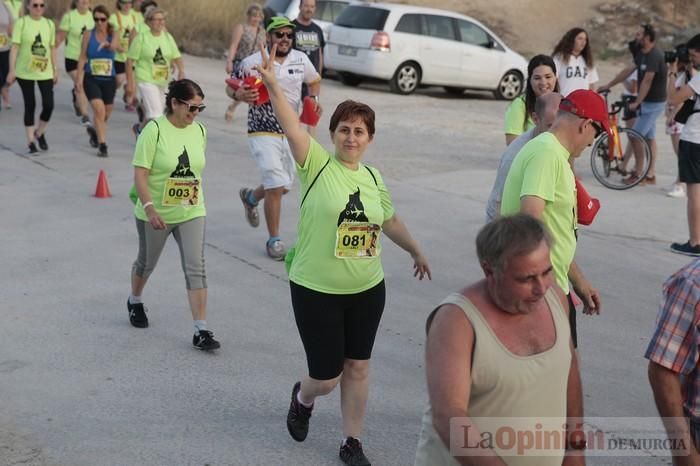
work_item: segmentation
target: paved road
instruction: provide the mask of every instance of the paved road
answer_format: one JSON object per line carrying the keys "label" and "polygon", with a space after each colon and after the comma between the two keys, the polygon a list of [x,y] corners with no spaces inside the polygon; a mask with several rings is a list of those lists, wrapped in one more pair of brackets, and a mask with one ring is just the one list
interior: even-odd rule
{"label": "paved road", "polygon": [[[338,393],[318,401],[307,442],[299,444],[290,440],[283,424],[292,383],[305,372],[304,357],[291,312],[284,266],[264,256],[265,228],[254,230],[245,223],[237,189],[258,182],[258,173],[248,153],[245,135],[245,108],[239,107],[233,124],[223,123],[222,63],[187,56],[188,74],[203,84],[208,108],[202,119],[210,134],[206,183],[208,209],[206,251],[209,287],[209,324],[223,344],[218,354],[203,354],[190,348],[191,324],[176,246],[169,244],[144,296],[150,310],[151,328],[144,330],[130,328],[124,306],[137,239],[128,195],[134,139],[128,129],[135,117],[118,108],[110,125],[108,160],[96,158],[85,133],[71,113],[67,78],[58,85],[56,111],[47,135],[51,151],[34,158],[25,154],[18,87],[11,89],[16,109],[0,112],[0,221],[4,325],[0,326],[0,464],[87,466],[156,465],[336,465],[340,428]],[[423,328],[426,315],[446,294],[480,277],[473,244],[503,144],[502,119],[506,104],[481,93],[450,99],[439,89],[427,89],[407,98],[390,94],[381,86],[346,87],[326,81],[322,100],[328,110],[320,125],[326,128],[332,108],[345,97],[365,101],[378,110],[377,138],[365,158],[381,170],[392,192],[397,209],[426,251],[434,271],[433,282],[415,282],[408,256],[387,241],[384,260],[389,297],[373,357],[371,392],[364,439],[366,452],[376,465],[411,465],[426,395],[423,373]],[[665,137],[660,153],[659,186],[614,193],[594,183],[585,159],[577,165],[590,192],[604,204],[594,225],[582,229],[577,260],[602,294],[605,309],[601,317],[580,319],[580,341],[586,409],[588,416],[656,416],[642,355],[653,326],[663,279],[688,260],[668,252],[668,243],[686,238],[684,201],[665,197],[660,189],[673,181],[674,159]],[[282,232],[286,239],[294,239],[298,193],[294,190],[284,202]],[[113,198],[100,200],[93,197],[98,170],[106,169]],[[667,464],[668,459],[590,459],[589,464]],[[329,147],[327,132],[320,130],[320,140]]]}

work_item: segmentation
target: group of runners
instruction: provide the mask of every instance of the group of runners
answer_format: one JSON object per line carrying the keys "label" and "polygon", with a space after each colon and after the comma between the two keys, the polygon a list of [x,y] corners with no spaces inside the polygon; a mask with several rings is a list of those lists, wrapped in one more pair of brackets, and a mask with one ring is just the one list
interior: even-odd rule
{"label": "group of runners", "polygon": [[[184,70],[177,45],[165,28],[165,12],[152,0],[117,0],[114,10],[103,4],[92,5],[90,0],[73,0],[70,10],[61,17],[58,28],[52,20],[44,16],[46,0],[7,0],[0,3],[0,86],[3,90],[3,106],[7,109],[11,108],[7,89],[16,81],[21,89],[24,103],[24,123],[29,154],[37,155],[49,148],[46,132],[54,109],[54,88],[60,76],[56,53],[58,47],[64,42],[64,69],[73,82],[72,99],[76,115],[87,129],[89,145],[97,149],[97,156],[108,157],[107,138],[107,123],[112,112],[117,91],[124,85],[123,98],[127,112],[138,110],[139,122],[132,128],[137,135],[145,122],[164,113],[164,93],[171,76],[171,65],[178,68],[177,78],[184,78]],[[37,86],[41,96],[41,110],[37,124],[35,92]],[[89,117],[89,106],[92,110],[92,118]],[[140,99],[136,98],[137,86]]]}
{"label": "group of runners", "polygon": [[[425,415],[415,464],[424,466],[472,464],[450,450],[450,420],[461,415],[472,428],[471,416],[544,416],[566,425],[567,439],[547,461],[504,454],[496,448],[477,447],[490,464],[583,464],[583,443],[571,437],[580,431],[583,412],[576,349],[575,293],[582,300],[584,313],[600,313],[601,297],[576,264],[576,184],[572,162],[593,140],[609,130],[605,101],[593,90],[598,80],[586,31],[575,27],[564,36],[551,55],[537,55],[529,62],[525,93],[510,104],[505,117],[506,148],[487,211],[487,225],[478,233],[477,248],[484,279],[447,298],[430,316],[428,323],[427,375],[430,399]],[[235,26],[225,68],[231,79],[226,93],[234,100],[225,117],[231,120],[237,104],[247,103],[248,147],[259,169],[261,184],[239,190],[247,223],[259,226],[258,203],[263,202],[268,234],[265,251],[273,260],[284,260],[289,276],[291,303],[306,358],[308,372],[292,383],[286,426],[294,441],[306,440],[315,403],[340,385],[343,434],[338,456],[348,465],[370,466],[360,439],[368,398],[370,358],[386,300],[382,262],[382,232],[411,256],[416,279],[432,278],[428,260],[397,213],[380,171],[364,163],[364,153],[375,137],[375,112],[369,105],[351,100],[342,101],[332,112],[329,128],[333,147],[329,152],[313,138],[314,130],[300,123],[299,114],[305,97],[313,114],[320,115],[323,33],[312,21],[316,0],[301,0],[299,18],[272,17],[265,21],[260,5],[249,6],[244,24]],[[18,82],[24,99],[24,117],[29,153],[48,150],[46,132],[53,108],[53,89],[59,75],[56,60],[56,45],[66,40],[65,69],[73,80],[74,108],[99,155],[107,157],[106,126],[119,88],[127,111],[139,110],[139,122],[132,127],[137,139],[133,158],[135,214],[139,250],[131,272],[131,289],[126,305],[131,326],[147,329],[149,321],[142,294],[171,233],[179,246],[194,329],[192,345],[207,352],[221,347],[207,323],[207,286],[204,253],[206,213],[202,174],[206,164],[207,130],[196,118],[205,108],[203,88],[184,76],[184,64],[176,43],[165,27],[165,12],[152,1],[117,0],[116,11],[80,0],[61,19],[58,30],[43,14],[45,0],[26,0],[24,15],[17,16],[16,1],[0,3],[0,28],[3,8],[11,18],[0,32],[0,53],[9,40],[6,83]],[[666,99],[666,66],[653,48],[653,28],[645,24],[638,34],[635,61],[640,85],[633,110],[640,108],[640,130],[653,123]],[[289,249],[279,236],[282,199],[298,176],[301,190],[296,244]],[[682,143],[680,181],[688,181],[690,206],[697,170],[692,159],[700,142]],[[700,88],[693,79],[688,84],[668,89],[676,107]],[[35,126],[35,83],[42,95],[42,111]],[[700,38],[689,43],[694,62],[700,63]],[[605,89],[629,77],[633,70],[625,68]],[[652,128],[642,133],[653,141]],[[646,184],[655,182],[653,171]],[[677,63],[670,68],[676,78]]]}

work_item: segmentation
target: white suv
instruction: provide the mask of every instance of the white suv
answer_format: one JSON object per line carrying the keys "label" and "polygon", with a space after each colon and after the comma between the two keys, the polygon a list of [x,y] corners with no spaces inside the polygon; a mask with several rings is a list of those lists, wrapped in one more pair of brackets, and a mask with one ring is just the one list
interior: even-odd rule
{"label": "white suv", "polygon": [[492,90],[498,98],[510,100],[521,94],[527,72],[527,60],[512,50],[490,30],[473,18],[447,11],[406,5],[373,3],[352,3],[344,9],[329,29],[324,56],[324,66],[337,72],[346,85],[357,86],[365,77],[388,81],[393,92],[410,95],[419,85],[440,85],[451,93],[460,94],[466,89]]}

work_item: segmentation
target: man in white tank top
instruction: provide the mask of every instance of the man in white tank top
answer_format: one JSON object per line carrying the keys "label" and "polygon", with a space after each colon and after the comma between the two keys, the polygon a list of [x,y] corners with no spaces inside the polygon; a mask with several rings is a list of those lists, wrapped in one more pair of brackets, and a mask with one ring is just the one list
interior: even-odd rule
{"label": "man in white tank top", "polygon": [[[497,219],[482,228],[476,239],[477,253],[485,278],[448,297],[427,319],[426,366],[429,403],[424,415],[414,466],[504,465],[515,466],[540,466],[583,465],[586,445],[582,418],[583,412],[580,374],[568,324],[568,303],[563,291],[556,285],[549,250],[551,241],[542,223],[529,215],[518,214]],[[536,437],[543,432],[550,432],[554,441],[507,445],[502,434],[506,430],[515,430],[516,438]]]}

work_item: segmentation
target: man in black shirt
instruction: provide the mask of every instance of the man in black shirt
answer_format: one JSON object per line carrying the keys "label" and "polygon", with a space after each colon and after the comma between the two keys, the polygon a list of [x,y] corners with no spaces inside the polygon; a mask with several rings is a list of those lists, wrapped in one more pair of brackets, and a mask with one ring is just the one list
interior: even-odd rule
{"label": "man in black shirt", "polygon": [[[599,92],[608,89],[616,84],[624,81],[636,67],[638,79],[638,95],[636,100],[630,104],[630,111],[640,111],[634,126],[635,130],[642,134],[649,144],[651,151],[650,167],[646,177],[641,184],[656,184],[655,167],[657,150],[655,138],[656,119],[664,113],[666,99],[667,69],[663,52],[655,46],[656,32],[652,25],[646,24],[641,26],[636,35],[636,40],[639,46],[639,52],[635,55],[634,64],[627,67],[618,74],[612,81],[598,89]],[[635,152],[635,170],[626,181],[634,182],[640,177],[643,166],[643,149],[640,144],[633,144]]]}
{"label": "man in black shirt", "polygon": [[[313,21],[313,17],[316,7],[316,0],[300,0],[300,12],[297,18],[292,22],[296,25],[293,43],[293,47],[298,50],[306,54],[320,75],[322,75],[323,61],[323,49],[325,46],[325,41],[321,27]],[[302,92],[303,97],[307,95],[306,87]]]}

